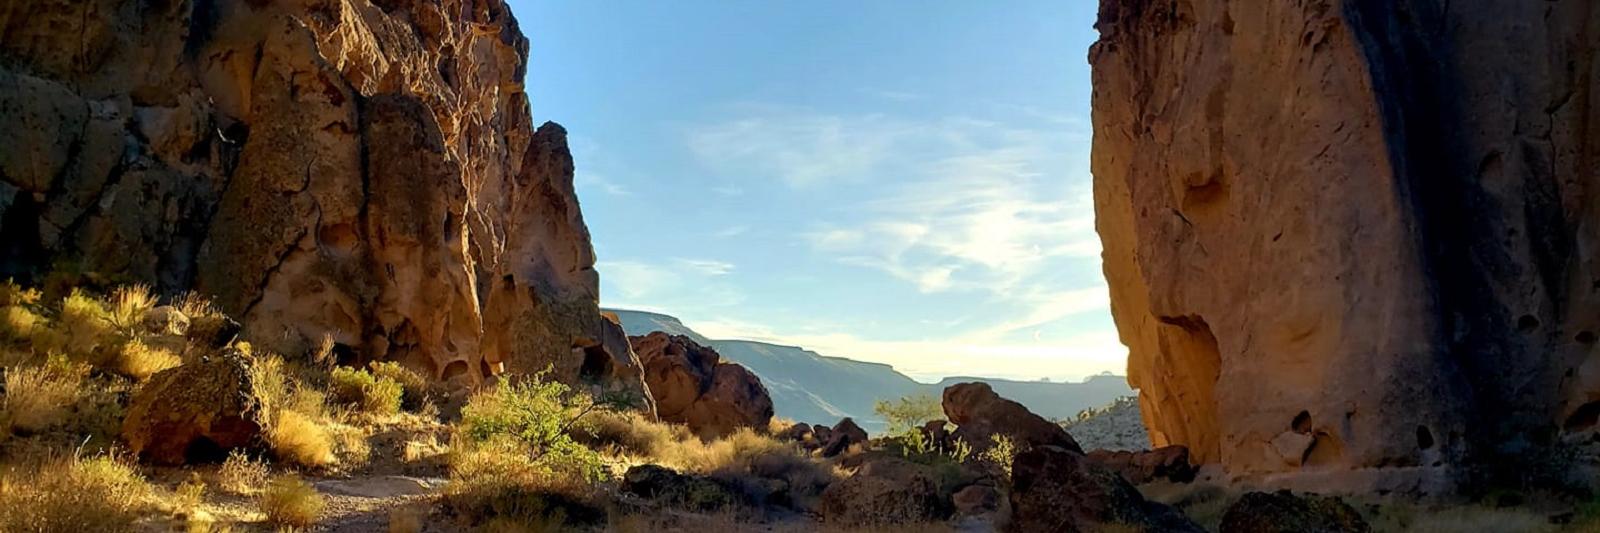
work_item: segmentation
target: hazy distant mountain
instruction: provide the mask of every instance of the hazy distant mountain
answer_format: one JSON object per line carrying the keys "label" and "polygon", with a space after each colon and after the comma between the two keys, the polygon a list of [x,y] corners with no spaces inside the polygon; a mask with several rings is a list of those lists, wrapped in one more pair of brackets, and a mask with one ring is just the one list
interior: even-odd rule
{"label": "hazy distant mountain", "polygon": [[845,416],[853,417],[870,430],[881,430],[884,423],[873,414],[873,403],[879,399],[891,399],[916,394],[929,394],[937,398],[946,386],[959,382],[986,381],[1002,396],[1015,400],[1042,416],[1061,419],[1072,418],[1083,410],[1105,405],[1132,392],[1123,376],[1101,375],[1080,383],[1028,382],[993,378],[953,377],[932,385],[916,382],[888,365],[827,356],[797,347],[742,340],[712,340],[690,329],[675,317],[649,312],[609,309],[618,315],[628,335],[644,335],[654,331],[687,336],[701,344],[711,346],[730,361],[739,363],[758,375],[772,396],[778,416],[811,423],[832,423]]}

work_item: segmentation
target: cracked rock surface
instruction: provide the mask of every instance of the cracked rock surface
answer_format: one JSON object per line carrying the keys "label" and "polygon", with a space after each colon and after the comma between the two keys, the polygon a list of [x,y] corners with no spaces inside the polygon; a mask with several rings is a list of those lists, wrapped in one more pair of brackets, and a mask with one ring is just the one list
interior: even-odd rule
{"label": "cracked rock surface", "polygon": [[105,284],[143,281],[167,295],[193,289],[214,298],[224,312],[241,319],[247,337],[283,353],[298,353],[330,334],[344,363],[393,359],[442,380],[471,385],[502,371],[539,371],[550,365],[556,377],[574,382],[586,366],[642,393],[637,360],[598,311],[594,255],[573,189],[573,165],[563,128],[552,123],[534,128],[524,88],[528,44],[503,0],[0,0],[0,276],[36,281],[53,271]]}

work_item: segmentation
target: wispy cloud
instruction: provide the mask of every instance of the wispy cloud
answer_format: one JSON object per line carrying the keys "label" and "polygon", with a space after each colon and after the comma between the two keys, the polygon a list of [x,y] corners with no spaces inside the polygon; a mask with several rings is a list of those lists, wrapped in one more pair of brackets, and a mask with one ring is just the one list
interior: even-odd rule
{"label": "wispy cloud", "polygon": [[717,230],[712,233],[712,236],[725,239],[735,237],[747,233],[750,228],[746,225],[735,225],[722,228]]}
{"label": "wispy cloud", "polygon": [[678,258],[675,261],[684,267],[708,276],[720,276],[730,274],[734,269],[734,265],[728,262],[706,259],[692,259]]}
{"label": "wispy cloud", "polygon": [[917,119],[880,114],[839,114],[770,106],[742,106],[731,120],[696,127],[687,139],[690,148],[706,166],[724,174],[764,178],[801,193],[840,188],[837,211],[817,213],[817,218],[796,235],[817,256],[842,264],[874,270],[927,294],[976,295],[992,313],[952,321],[948,327],[929,328],[928,339],[886,339],[860,327],[826,331],[772,331],[761,325],[717,318],[696,321],[694,327],[713,337],[745,338],[805,346],[823,353],[888,362],[913,375],[932,376],[981,372],[1038,376],[1039,368],[1083,364],[1083,368],[1119,368],[1126,353],[1110,328],[1063,337],[1050,325],[1088,313],[1106,313],[1110,304],[1102,280],[1062,274],[1072,264],[1079,271],[1092,271],[1101,251],[1093,225],[1093,204],[1088,185],[1086,124],[1071,116],[1055,116],[1023,105],[1003,110],[1010,118],[955,116]]}

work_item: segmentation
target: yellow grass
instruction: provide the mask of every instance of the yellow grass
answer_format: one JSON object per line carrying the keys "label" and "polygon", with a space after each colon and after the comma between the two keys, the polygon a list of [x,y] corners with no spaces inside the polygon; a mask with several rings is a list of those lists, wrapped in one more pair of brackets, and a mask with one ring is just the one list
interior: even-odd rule
{"label": "yellow grass", "polygon": [[113,291],[106,319],[114,328],[126,333],[137,331],[141,326],[144,315],[156,305],[156,299],[150,294],[148,285],[136,284],[119,287]]}
{"label": "yellow grass", "polygon": [[182,363],[180,356],[166,349],[150,346],[137,337],[133,337],[123,344],[114,352],[106,363],[109,370],[141,382],[158,372],[178,366]]}
{"label": "yellow grass", "polygon": [[266,481],[268,474],[268,468],[264,463],[253,460],[241,450],[233,450],[218,470],[218,484],[224,491],[238,495],[249,495],[258,492]]}
{"label": "yellow grass", "polygon": [[62,424],[71,413],[71,408],[81,395],[81,377],[75,373],[53,370],[48,367],[21,367],[8,369],[5,376],[5,391],[4,402],[0,406],[0,419],[12,432],[25,433],[36,433]]}
{"label": "yellow grass", "polygon": [[130,530],[134,522],[142,515],[156,511],[153,488],[128,465],[108,457],[98,457],[83,459],[71,457],[53,457],[26,464],[0,467],[0,531],[65,531],[78,532]]}
{"label": "yellow grass", "polygon": [[292,410],[279,409],[274,417],[274,421],[266,432],[269,445],[279,459],[304,466],[313,467],[327,466],[335,463],[337,459],[333,452],[334,442],[328,430],[311,417]]}
{"label": "yellow grass", "polygon": [[259,506],[266,515],[268,522],[280,526],[308,528],[317,522],[325,506],[324,497],[307,483],[292,475],[285,475],[274,478],[266,487],[259,500]]}

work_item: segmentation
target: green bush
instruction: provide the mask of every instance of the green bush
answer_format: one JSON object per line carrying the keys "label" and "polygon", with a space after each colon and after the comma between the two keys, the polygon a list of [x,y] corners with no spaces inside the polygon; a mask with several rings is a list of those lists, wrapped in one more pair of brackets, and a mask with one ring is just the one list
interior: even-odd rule
{"label": "green bush", "polygon": [[369,365],[371,374],[378,380],[389,379],[399,384],[403,390],[402,401],[402,407],[411,410],[420,409],[426,401],[428,390],[428,381],[424,376],[396,362],[389,361],[387,362],[374,362]]}
{"label": "green bush", "polygon": [[474,394],[463,408],[460,426],[462,435],[475,443],[499,442],[508,439],[525,447],[535,460],[547,463],[561,463],[558,468],[582,471],[584,477],[598,480],[604,478],[607,473],[597,453],[581,445],[572,438],[569,431],[580,418],[598,406],[584,395],[573,393],[568,386],[558,382],[544,381],[541,373],[521,382],[505,384]]}
{"label": "green bush", "polygon": [[333,370],[329,377],[330,388],[335,401],[354,406],[363,412],[379,415],[395,414],[399,411],[403,393],[403,385],[387,377],[376,377],[364,370],[345,367],[338,367]]}
{"label": "green bush", "polygon": [[942,407],[938,399],[926,394],[903,397],[893,401],[879,400],[875,402],[873,411],[888,422],[888,434],[901,435],[918,430],[926,423],[943,417]]}

